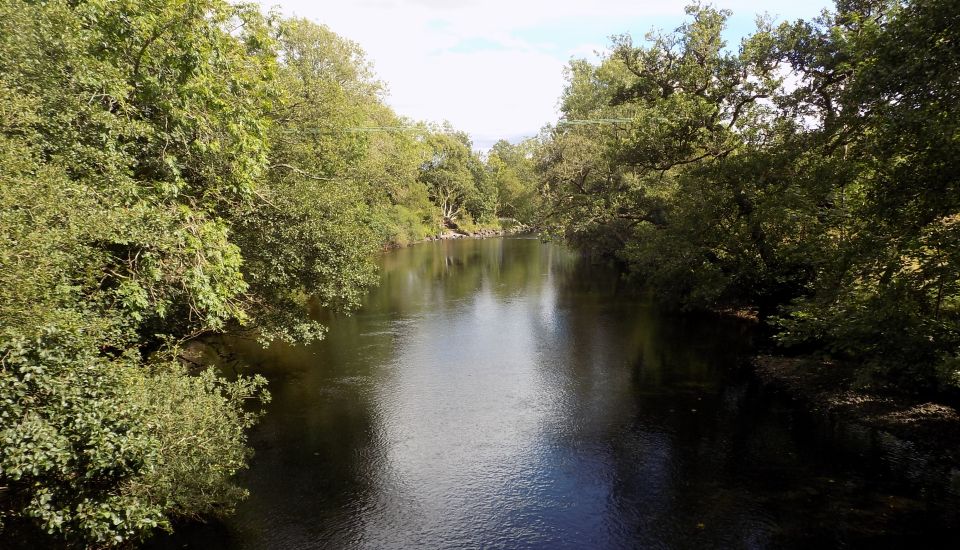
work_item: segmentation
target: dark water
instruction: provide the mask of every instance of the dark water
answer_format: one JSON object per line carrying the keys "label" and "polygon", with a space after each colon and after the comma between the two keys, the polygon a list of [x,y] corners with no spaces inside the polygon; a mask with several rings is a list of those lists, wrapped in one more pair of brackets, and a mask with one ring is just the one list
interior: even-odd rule
{"label": "dark water", "polygon": [[390,253],[383,259],[382,284],[370,293],[360,313],[330,318],[328,339],[312,347],[259,349],[243,342],[231,343],[245,368],[268,376],[275,401],[251,438],[257,454],[242,481],[252,494],[235,515],[221,523],[182,525],[175,536],[156,539],[153,546],[171,548],[751,548],[828,546],[913,547],[951,546],[957,523],[956,473],[935,468],[906,444],[869,431],[835,426],[807,415],[784,398],[764,391],[741,365],[751,349],[751,327],[727,321],[661,315],[641,297],[626,292],[615,273],[584,264],[563,247],[528,239],[434,242]]}

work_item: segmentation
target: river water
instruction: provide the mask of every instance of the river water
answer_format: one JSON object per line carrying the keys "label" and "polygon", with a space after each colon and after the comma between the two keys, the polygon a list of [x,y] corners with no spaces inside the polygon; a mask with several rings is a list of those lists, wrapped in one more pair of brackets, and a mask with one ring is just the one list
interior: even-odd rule
{"label": "river water", "polygon": [[272,549],[343,548],[763,548],[826,546],[940,546],[956,535],[956,489],[906,444],[866,430],[832,425],[760,386],[743,366],[751,350],[752,326],[727,320],[661,314],[641,295],[631,293],[614,272],[582,261],[567,248],[533,239],[514,238],[427,243],[384,254],[381,285],[372,289],[358,313],[327,317],[328,338],[312,347],[262,349],[239,340],[228,344],[238,358],[232,366],[267,376],[274,399],[251,438],[257,454],[240,480],[252,493],[235,515],[221,522],[181,525],[176,534],[154,540],[152,547]]}

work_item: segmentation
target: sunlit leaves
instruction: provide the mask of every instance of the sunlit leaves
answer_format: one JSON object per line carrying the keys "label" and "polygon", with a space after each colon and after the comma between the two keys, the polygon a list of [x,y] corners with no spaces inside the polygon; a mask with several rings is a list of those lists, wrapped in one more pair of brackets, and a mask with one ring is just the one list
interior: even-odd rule
{"label": "sunlit leaves", "polygon": [[625,262],[635,276],[650,286],[668,304],[702,308],[755,306],[763,316],[779,313],[780,342],[830,352],[904,388],[942,388],[956,384],[960,323],[956,308],[960,270],[952,229],[960,204],[958,60],[957,9],[952,0],[907,2],[870,0],[837,3],[837,9],[813,20],[775,25],[765,21],[735,49],[723,45],[720,35],[728,13],[697,5],[689,8],[690,21],[671,33],[650,33],[642,44],[627,36],[614,37],[610,54],[595,66],[583,61],[572,61],[562,105],[564,117],[540,152],[547,220],[580,245]]}

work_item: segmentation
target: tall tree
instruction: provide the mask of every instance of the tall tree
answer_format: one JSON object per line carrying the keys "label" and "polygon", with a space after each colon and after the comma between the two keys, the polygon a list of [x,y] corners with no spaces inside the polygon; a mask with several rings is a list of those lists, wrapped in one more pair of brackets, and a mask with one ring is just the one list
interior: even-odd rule
{"label": "tall tree", "polygon": [[445,224],[455,224],[466,215],[476,220],[493,214],[494,200],[491,196],[493,191],[486,180],[482,166],[476,155],[471,149],[471,142],[463,132],[456,132],[448,125],[427,135],[426,142],[430,150],[430,157],[421,165],[420,180],[427,186],[432,200],[440,208]]}

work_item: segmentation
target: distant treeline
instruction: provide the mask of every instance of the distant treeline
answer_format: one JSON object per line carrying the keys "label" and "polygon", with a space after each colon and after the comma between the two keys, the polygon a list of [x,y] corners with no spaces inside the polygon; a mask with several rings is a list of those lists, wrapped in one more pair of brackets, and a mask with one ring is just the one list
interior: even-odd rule
{"label": "distant treeline", "polygon": [[857,368],[863,383],[910,391],[956,391],[960,386],[960,3],[956,0],[839,0],[835,10],[813,20],[774,24],[764,20],[738,45],[725,45],[721,35],[730,12],[702,6],[688,7],[688,22],[671,33],[650,33],[642,43],[620,35],[600,62],[571,61],[558,125],[543,135],[538,161],[547,224],[582,248],[617,259],[664,303],[687,309],[753,309],[776,329],[778,341],[796,352],[823,354]]}

